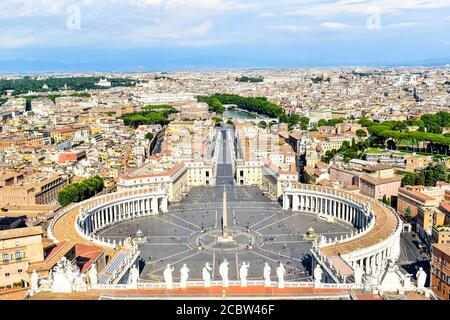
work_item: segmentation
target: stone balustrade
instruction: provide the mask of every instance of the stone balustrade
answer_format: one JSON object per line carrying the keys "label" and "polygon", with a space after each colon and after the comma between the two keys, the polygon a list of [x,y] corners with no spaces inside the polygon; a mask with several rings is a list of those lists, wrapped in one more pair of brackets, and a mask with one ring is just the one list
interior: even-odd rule
{"label": "stone balustrade", "polygon": [[168,211],[168,201],[167,194],[159,188],[142,188],[109,194],[91,199],[79,204],[80,213],[75,220],[74,225],[75,229],[80,236],[89,241],[98,245],[113,248],[123,243],[117,243],[104,238],[97,235],[99,231],[103,230],[123,221],[134,219],[157,214]]}
{"label": "stone balustrade", "polygon": [[[291,187],[284,189],[283,198],[283,209],[304,212],[316,214],[320,217],[330,217],[353,225],[357,231],[349,235],[330,239],[322,238],[315,241],[315,245],[318,249],[316,254],[322,257],[321,262],[326,263],[328,257],[339,255],[350,266],[354,268],[358,265],[368,274],[380,271],[385,267],[388,260],[395,261],[399,258],[400,248],[401,221],[393,209],[372,198],[366,196],[352,194],[344,191],[322,186],[295,184]],[[332,264],[328,263],[332,270]]]}

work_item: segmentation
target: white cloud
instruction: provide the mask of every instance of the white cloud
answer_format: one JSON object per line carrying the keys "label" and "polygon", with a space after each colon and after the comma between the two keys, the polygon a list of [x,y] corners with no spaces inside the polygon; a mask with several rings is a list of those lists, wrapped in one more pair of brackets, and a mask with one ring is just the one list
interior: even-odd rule
{"label": "white cloud", "polygon": [[420,23],[414,22],[404,22],[400,23],[396,23],[382,26],[384,28],[398,28],[409,27],[413,26],[420,25]]}
{"label": "white cloud", "polygon": [[204,35],[208,33],[214,26],[214,23],[210,20],[208,20],[206,21],[200,25],[192,28],[186,32],[186,34],[199,35]]}
{"label": "white cloud", "polygon": [[186,9],[201,10],[208,10],[214,12],[224,12],[229,11],[240,10],[259,7],[257,3],[242,3],[238,1],[220,0],[167,0],[165,7],[166,9],[171,11],[176,10]]}
{"label": "white cloud", "polygon": [[321,24],[322,27],[330,29],[347,29],[352,27],[351,25],[343,24],[344,23],[330,22],[325,22]]}
{"label": "white cloud", "polygon": [[309,26],[291,25],[274,25],[272,26],[267,26],[266,29],[274,30],[278,30],[292,32],[302,32],[309,31],[311,28]]}
{"label": "white cloud", "polygon": [[271,12],[263,12],[259,14],[258,17],[263,18],[273,18],[277,17],[277,15]]}
{"label": "white cloud", "polygon": [[361,0],[339,0],[333,3],[325,2],[327,3],[306,3],[300,8],[289,13],[290,15],[311,16],[315,16],[320,17],[337,15],[342,14],[352,14],[367,15],[370,7],[378,7],[381,13],[393,13],[405,10],[419,10],[445,8],[450,7],[450,0],[430,0],[426,1],[422,0],[398,0],[394,1],[390,0],[375,0],[371,1]]}

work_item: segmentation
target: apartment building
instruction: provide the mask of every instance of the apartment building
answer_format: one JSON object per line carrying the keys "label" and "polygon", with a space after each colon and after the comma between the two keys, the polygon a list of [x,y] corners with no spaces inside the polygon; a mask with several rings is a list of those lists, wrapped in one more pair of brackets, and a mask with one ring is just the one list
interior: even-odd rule
{"label": "apartment building", "polygon": [[0,188],[0,206],[11,205],[25,205],[48,204],[55,202],[58,194],[61,189],[68,184],[68,179],[57,174],[54,174],[47,177],[32,177],[26,181],[24,180],[19,184],[15,184]]}
{"label": "apartment building", "polygon": [[167,192],[169,201],[179,201],[183,196],[187,194],[192,187],[197,186],[201,186],[216,185],[215,165],[211,161],[203,160],[181,161],[167,161],[161,160],[157,162],[148,163],[141,167],[120,177],[117,186],[118,191],[123,191],[134,188],[150,187],[151,186],[159,187]]}
{"label": "apartment building", "polygon": [[0,267],[0,287],[11,287],[15,284],[22,282],[29,283],[30,279],[27,271],[30,264],[35,262],[42,261],[44,258],[42,239],[43,232],[41,227],[18,228],[7,230],[0,230],[0,250],[1,254]]}
{"label": "apartment building", "polygon": [[450,243],[443,243],[441,244],[433,244],[432,248],[431,271],[431,289],[440,299],[445,300],[450,300]]}

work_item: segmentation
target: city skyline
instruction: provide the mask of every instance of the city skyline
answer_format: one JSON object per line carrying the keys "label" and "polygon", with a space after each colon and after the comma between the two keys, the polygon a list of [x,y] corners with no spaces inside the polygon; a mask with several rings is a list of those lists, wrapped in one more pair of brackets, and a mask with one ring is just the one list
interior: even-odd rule
{"label": "city skyline", "polygon": [[281,1],[223,0],[130,0],[88,1],[60,0],[54,1],[11,0],[0,3],[0,19],[4,28],[5,39],[0,45],[0,72],[79,71],[164,71],[238,68],[290,68],[346,66],[443,66],[450,63],[450,40],[446,31],[450,26],[450,2],[441,0],[423,2],[419,1],[305,1],[285,0]]}

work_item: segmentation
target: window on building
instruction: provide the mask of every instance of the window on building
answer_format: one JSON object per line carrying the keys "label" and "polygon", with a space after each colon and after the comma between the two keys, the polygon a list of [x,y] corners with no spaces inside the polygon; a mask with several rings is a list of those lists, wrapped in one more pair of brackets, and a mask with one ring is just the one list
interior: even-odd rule
{"label": "window on building", "polygon": [[2,255],[3,262],[4,261],[9,261],[9,254],[6,252],[5,251]]}
{"label": "window on building", "polygon": [[22,273],[23,270],[22,269],[18,269],[18,273]]}
{"label": "window on building", "polygon": [[17,260],[21,260],[22,258],[22,253],[20,251],[16,251],[15,254],[16,261]]}

